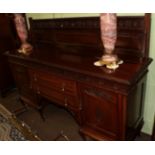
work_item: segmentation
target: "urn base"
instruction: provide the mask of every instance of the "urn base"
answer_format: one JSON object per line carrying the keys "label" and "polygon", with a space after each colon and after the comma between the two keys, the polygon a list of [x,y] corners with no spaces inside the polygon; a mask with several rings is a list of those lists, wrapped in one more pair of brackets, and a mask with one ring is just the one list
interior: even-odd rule
{"label": "urn base", "polygon": [[18,52],[23,54],[26,55],[30,55],[32,53],[32,49],[33,49],[32,45],[28,43],[25,43],[21,45],[20,49],[18,49]]}
{"label": "urn base", "polygon": [[114,70],[118,68],[121,63],[122,65],[123,61],[118,58],[117,55],[111,54],[112,55],[106,54],[104,54],[101,58],[101,59],[95,62],[94,63],[95,66],[106,66],[106,68],[110,69],[114,69]]}

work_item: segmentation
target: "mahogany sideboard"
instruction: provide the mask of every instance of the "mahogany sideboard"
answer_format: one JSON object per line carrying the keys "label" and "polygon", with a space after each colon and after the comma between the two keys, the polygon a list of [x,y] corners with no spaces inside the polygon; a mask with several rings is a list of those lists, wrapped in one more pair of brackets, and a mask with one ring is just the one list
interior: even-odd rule
{"label": "mahogany sideboard", "polygon": [[144,123],[143,118],[143,112],[146,82],[148,67],[152,60],[149,56],[150,14],[145,14],[145,16],[139,16],[133,17],[129,16],[125,17],[118,17],[118,37],[115,51],[124,62],[117,70],[109,70],[104,67],[97,67],[92,64],[102,55],[103,49],[100,36],[99,17],[72,18],[58,19],[48,19],[36,20],[30,19],[30,28],[31,40],[34,47],[31,55],[27,56],[18,53],[17,50],[12,50],[5,53],[10,64],[21,98],[26,104],[31,105],[39,109],[43,106],[42,98],[45,98],[58,105],[67,109],[72,115],[78,123],[80,127],[80,132],[84,137],[88,137],[97,140],[133,140],[140,131]]}

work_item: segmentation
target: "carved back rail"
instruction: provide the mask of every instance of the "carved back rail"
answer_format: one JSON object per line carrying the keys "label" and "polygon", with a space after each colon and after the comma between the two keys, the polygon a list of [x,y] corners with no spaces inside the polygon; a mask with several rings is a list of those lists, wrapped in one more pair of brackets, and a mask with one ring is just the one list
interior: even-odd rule
{"label": "carved back rail", "polygon": [[[56,47],[62,48],[65,52],[65,49],[71,52],[76,53],[80,53],[88,55],[86,56],[93,55],[101,56],[103,51],[103,46],[101,41],[100,32],[100,24],[99,17],[81,17],[79,18],[74,18],[52,19],[48,19],[34,20],[30,17],[30,30],[31,38],[34,44],[50,44]],[[118,17],[118,35],[115,52],[123,59],[136,61],[142,58],[148,57],[149,46],[150,28],[150,14],[145,14],[145,16],[128,16]]]}

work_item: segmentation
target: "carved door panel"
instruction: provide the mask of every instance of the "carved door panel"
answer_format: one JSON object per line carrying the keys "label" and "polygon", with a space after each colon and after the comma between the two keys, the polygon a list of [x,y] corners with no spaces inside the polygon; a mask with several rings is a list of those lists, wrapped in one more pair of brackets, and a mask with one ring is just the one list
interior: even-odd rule
{"label": "carved door panel", "polygon": [[85,87],[83,88],[82,89],[82,107],[83,111],[82,114],[83,118],[83,122],[84,126],[100,131],[109,136],[116,137],[116,136],[118,129],[118,109],[117,96],[116,94],[109,91],[99,89],[91,87]]}

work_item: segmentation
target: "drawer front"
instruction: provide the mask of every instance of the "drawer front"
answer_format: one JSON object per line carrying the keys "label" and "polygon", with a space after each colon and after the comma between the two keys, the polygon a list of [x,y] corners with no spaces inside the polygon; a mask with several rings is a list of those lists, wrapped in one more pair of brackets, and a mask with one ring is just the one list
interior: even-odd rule
{"label": "drawer front", "polygon": [[31,70],[31,73],[33,77],[32,81],[37,83],[37,85],[40,84],[45,85],[43,86],[48,87],[60,92],[64,92],[62,93],[75,96],[77,96],[77,89],[76,82],[72,81],[74,80],[69,80],[62,77],[61,77],[51,74],[44,72],[34,71],[32,72]]}
{"label": "drawer front", "polygon": [[80,108],[80,105],[77,90],[76,82],[72,81],[74,80],[69,80],[65,78],[51,74],[44,72],[32,70],[30,70],[29,73],[30,73],[31,81],[31,86],[35,92],[54,102],[61,104],[63,106],[68,107],[72,109],[76,109],[76,110]]}
{"label": "drawer front", "polygon": [[64,81],[63,85],[65,94],[77,96],[77,87],[76,82],[69,80],[62,80]]}
{"label": "drawer front", "polygon": [[78,110],[80,110],[81,106],[80,107],[80,102],[78,98],[79,97],[69,96],[68,94],[67,98],[65,94],[65,105],[66,103],[68,107]]}
{"label": "drawer front", "polygon": [[52,101],[61,105],[64,105],[65,103],[65,96],[61,93],[60,92],[44,86],[42,85],[38,85],[40,86],[36,87],[36,90],[38,94]]}
{"label": "drawer front", "polygon": [[50,88],[50,87],[45,86],[41,84],[37,86],[35,86],[35,88],[36,92],[40,95],[45,97],[52,101],[57,103],[63,106],[68,107],[75,109],[79,109],[80,108],[78,102],[79,104],[78,99],[77,97],[76,97],[64,94],[62,92],[58,91],[55,90]]}
{"label": "drawer front", "polygon": [[39,71],[34,69],[30,69],[29,72],[31,79],[31,86],[34,91],[42,96],[43,96],[54,102],[58,103],[66,107],[69,107],[75,109],[79,109],[80,107],[80,102],[78,97],[77,86],[75,81],[64,78],[44,71]]}

